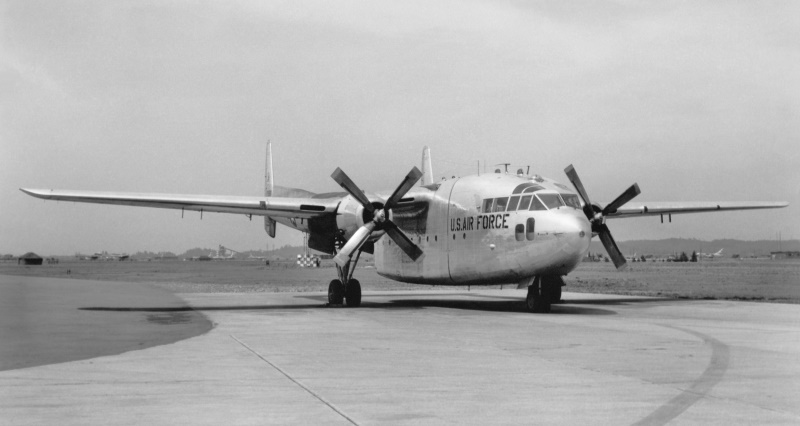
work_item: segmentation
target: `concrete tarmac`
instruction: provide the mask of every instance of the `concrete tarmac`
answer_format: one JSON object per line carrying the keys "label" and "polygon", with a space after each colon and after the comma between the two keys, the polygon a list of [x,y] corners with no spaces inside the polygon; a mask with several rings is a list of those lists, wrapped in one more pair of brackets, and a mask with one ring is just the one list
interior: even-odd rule
{"label": "concrete tarmac", "polygon": [[[186,303],[206,316],[216,325],[208,333],[173,343],[107,356],[0,372],[0,424],[538,424],[800,424],[800,305],[717,301],[682,301],[635,297],[564,293],[565,304],[555,305],[551,314],[535,315],[523,311],[521,290],[475,290],[465,291],[365,292],[361,309],[326,307],[323,293],[181,294]],[[106,313],[122,315],[147,308],[133,303]]]}

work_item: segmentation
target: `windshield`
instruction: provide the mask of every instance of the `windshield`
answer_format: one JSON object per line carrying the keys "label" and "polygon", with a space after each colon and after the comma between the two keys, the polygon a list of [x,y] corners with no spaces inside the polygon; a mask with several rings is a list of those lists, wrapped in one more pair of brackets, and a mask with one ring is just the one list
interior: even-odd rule
{"label": "windshield", "polygon": [[564,205],[560,197],[556,194],[540,194],[542,193],[536,195],[539,197],[544,205],[549,209],[554,209],[560,207]]}
{"label": "windshield", "polygon": [[577,209],[581,209],[582,208],[578,196],[575,194],[561,194],[561,196],[566,205]]}

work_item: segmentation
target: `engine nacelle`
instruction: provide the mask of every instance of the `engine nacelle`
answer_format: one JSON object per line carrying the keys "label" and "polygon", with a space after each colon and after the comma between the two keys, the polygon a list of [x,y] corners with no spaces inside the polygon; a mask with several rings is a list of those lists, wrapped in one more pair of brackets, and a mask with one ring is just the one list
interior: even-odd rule
{"label": "engine nacelle", "polygon": [[[349,240],[356,231],[366,223],[373,220],[372,214],[365,210],[361,204],[351,196],[347,196],[340,203],[336,213],[336,224],[338,229],[342,232],[345,239]],[[375,230],[371,235],[369,241],[375,241],[381,237],[385,232],[381,230]],[[371,201],[371,204],[377,209],[383,208],[383,203],[379,201]]]}

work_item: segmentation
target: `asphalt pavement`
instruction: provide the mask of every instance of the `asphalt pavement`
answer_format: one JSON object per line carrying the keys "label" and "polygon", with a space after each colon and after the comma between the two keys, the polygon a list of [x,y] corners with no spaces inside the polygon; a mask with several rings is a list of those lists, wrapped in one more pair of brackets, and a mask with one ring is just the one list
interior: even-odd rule
{"label": "asphalt pavement", "polygon": [[481,290],[465,291],[364,292],[362,308],[327,307],[325,293],[180,294],[180,301],[167,298],[157,303],[106,297],[102,300],[84,299],[75,288],[70,306],[96,308],[62,317],[66,328],[82,315],[105,315],[106,333],[118,333],[110,324],[124,325],[131,318],[153,331],[182,324],[146,319],[149,314],[199,313],[215,323],[213,329],[190,338],[136,350],[120,351],[64,362],[0,371],[0,424],[588,424],[800,424],[800,305],[706,300],[698,301],[568,293],[551,314],[528,314],[523,307],[524,290]]}

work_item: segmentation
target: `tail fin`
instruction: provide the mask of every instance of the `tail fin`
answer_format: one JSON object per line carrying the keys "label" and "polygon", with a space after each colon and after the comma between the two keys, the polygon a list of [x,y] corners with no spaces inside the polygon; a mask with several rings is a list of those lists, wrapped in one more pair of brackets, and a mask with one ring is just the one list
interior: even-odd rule
{"label": "tail fin", "polygon": [[431,162],[430,150],[426,145],[423,149],[422,162],[422,173],[421,186],[424,186],[433,184],[433,176]]}
{"label": "tail fin", "polygon": [[[269,197],[273,196],[274,188],[274,182],[272,158],[271,146],[271,142],[268,142],[266,153],[265,176],[265,196]],[[275,238],[276,234],[276,221],[268,216],[264,216],[264,222],[265,230],[270,237]]]}

